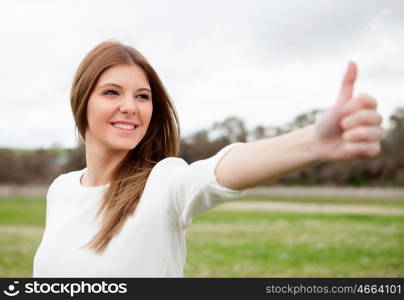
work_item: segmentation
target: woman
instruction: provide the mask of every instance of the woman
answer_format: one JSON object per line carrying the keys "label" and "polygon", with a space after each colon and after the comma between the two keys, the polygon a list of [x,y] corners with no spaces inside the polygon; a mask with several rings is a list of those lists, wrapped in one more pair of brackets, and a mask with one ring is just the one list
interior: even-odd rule
{"label": "woman", "polygon": [[78,67],[71,91],[71,106],[77,128],[85,144],[86,168],[60,175],[50,185],[47,195],[46,225],[42,240],[34,259],[33,277],[182,277],[186,256],[185,233],[193,217],[222,203],[244,195],[248,188],[308,166],[325,161],[337,161],[373,157],[380,152],[381,127],[382,117],[376,112],[376,101],[364,93],[353,99],[352,94],[357,71],[355,63],[351,62],[344,77],[339,97],[335,105],[323,114],[314,124],[277,137],[246,143],[234,143],[225,147],[212,157],[189,164],[178,157],[180,140],[179,122],[174,107],[157,74],[140,52],[129,46],[113,41],[105,41],[90,51]]}

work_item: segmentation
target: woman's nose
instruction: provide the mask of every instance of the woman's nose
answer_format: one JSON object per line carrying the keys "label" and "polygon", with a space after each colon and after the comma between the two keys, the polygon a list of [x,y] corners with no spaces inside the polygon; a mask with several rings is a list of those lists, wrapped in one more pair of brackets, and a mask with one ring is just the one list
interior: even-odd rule
{"label": "woman's nose", "polygon": [[136,102],[133,98],[129,97],[127,97],[121,104],[120,111],[121,109],[121,112],[135,113],[137,111],[137,107]]}

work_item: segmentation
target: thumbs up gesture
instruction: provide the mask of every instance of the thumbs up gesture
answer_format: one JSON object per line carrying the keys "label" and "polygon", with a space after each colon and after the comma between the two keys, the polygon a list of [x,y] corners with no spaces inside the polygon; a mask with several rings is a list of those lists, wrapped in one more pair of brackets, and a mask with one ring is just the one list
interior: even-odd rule
{"label": "thumbs up gesture", "polygon": [[350,62],[343,79],[339,96],[336,102],[332,107],[319,117],[314,125],[314,129],[318,154],[320,161],[338,161],[368,158],[373,157],[380,153],[381,148],[380,144],[380,140],[382,136],[382,116],[376,111],[377,103],[375,99],[367,94],[363,94],[353,97],[353,91],[354,85],[357,75],[357,67],[354,62]]}

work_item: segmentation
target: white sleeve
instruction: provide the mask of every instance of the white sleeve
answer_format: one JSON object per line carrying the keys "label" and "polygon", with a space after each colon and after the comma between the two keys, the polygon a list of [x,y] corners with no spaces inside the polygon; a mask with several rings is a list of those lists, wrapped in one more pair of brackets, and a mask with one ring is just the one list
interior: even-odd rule
{"label": "white sleeve", "polygon": [[213,156],[206,159],[196,161],[188,165],[182,158],[177,158],[176,170],[173,175],[173,196],[169,207],[170,213],[174,215],[182,228],[188,227],[192,222],[192,217],[200,214],[215,207],[220,204],[225,202],[246,195],[247,189],[238,190],[227,188],[218,184],[215,174],[215,169],[218,163],[225,154],[232,148],[245,143],[237,142],[226,146]]}

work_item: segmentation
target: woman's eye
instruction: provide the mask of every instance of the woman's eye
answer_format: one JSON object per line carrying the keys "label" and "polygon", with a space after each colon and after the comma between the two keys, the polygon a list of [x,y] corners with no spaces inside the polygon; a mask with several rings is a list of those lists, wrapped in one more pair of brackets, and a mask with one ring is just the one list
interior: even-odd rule
{"label": "woman's eye", "polygon": [[112,90],[108,90],[103,93],[104,94],[105,94],[112,95],[107,93],[111,92],[116,93],[116,91]]}
{"label": "woman's eye", "polygon": [[[106,90],[106,91],[102,93],[105,95],[113,95],[115,94],[120,95],[114,90]],[[149,96],[146,94],[142,94],[138,96],[141,96],[146,99],[149,99]],[[114,94],[111,94],[112,93]]]}

